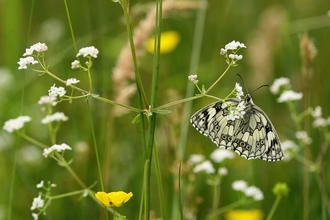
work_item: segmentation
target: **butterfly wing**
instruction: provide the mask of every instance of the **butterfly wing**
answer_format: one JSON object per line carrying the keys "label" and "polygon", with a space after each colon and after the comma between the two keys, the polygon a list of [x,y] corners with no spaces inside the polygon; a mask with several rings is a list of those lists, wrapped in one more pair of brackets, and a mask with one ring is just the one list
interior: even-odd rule
{"label": "butterfly wing", "polygon": [[240,100],[233,98],[226,100],[226,104],[222,101],[215,102],[203,108],[197,112],[191,117],[190,121],[193,126],[202,134],[210,138],[218,147],[228,149],[232,149],[231,143],[232,143],[234,133],[235,133],[238,127],[240,120],[228,121],[226,117],[228,114],[228,107],[229,105],[233,106],[237,106]]}
{"label": "butterfly wing", "polygon": [[259,158],[268,161],[278,161],[283,159],[283,153],[278,135],[274,127],[271,122],[267,116],[259,107],[254,105],[252,101],[249,108],[244,116],[243,120],[240,121],[239,128],[234,135],[235,138],[232,143],[233,149],[236,152],[241,156],[247,159],[254,159]]}
{"label": "butterfly wing", "polygon": [[228,115],[228,106],[236,107],[241,101],[236,98],[227,99],[226,102],[220,101],[211,104],[203,108],[197,112],[191,117],[190,121],[197,131],[211,139],[219,148],[232,149],[241,156],[247,159],[253,159],[260,158],[267,161],[278,161],[283,159],[284,155],[281,146],[279,138],[275,129],[271,122],[265,113],[257,106],[253,102],[249,94],[244,98],[244,104],[246,107],[246,112],[243,118],[239,118],[234,120],[227,120],[226,116]]}

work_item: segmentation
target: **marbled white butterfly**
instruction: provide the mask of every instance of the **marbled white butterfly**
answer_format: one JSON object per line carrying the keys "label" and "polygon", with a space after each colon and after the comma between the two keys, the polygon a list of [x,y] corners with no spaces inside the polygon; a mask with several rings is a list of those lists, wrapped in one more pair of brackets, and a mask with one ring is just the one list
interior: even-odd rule
{"label": "marbled white butterfly", "polygon": [[[278,161],[283,159],[284,155],[281,146],[280,140],[275,129],[267,115],[257,106],[253,102],[251,97],[248,93],[243,100],[236,98],[230,98],[225,100],[225,102],[221,101],[215,102],[203,108],[197,112],[191,117],[190,121],[195,128],[202,134],[210,138],[218,147],[233,150],[241,156],[247,159],[254,159],[259,158],[268,161]],[[245,107],[245,113],[242,117],[238,117],[232,120],[227,119],[231,107],[236,107],[242,103]]]}

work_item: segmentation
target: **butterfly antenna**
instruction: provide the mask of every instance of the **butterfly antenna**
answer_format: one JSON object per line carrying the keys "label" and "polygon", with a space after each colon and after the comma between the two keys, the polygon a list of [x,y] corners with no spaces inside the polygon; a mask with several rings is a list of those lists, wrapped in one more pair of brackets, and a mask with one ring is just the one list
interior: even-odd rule
{"label": "butterfly antenna", "polygon": [[246,90],[247,95],[249,93],[245,83],[241,75],[239,74],[236,75],[241,79],[241,80]]}
{"label": "butterfly antenna", "polygon": [[253,90],[251,94],[257,90],[263,87],[269,87],[269,85],[265,84],[260,86],[259,87],[254,90]]}

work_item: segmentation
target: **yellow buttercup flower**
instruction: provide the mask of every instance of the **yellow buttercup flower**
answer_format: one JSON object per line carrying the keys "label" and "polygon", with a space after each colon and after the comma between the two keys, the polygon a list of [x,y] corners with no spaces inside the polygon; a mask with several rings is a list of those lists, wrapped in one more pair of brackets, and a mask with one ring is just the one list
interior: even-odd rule
{"label": "yellow buttercup flower", "polygon": [[261,210],[255,209],[251,209],[253,210],[234,210],[228,211],[225,215],[225,219],[228,220],[262,220],[263,218],[263,214]]}
{"label": "yellow buttercup flower", "polygon": [[119,192],[112,192],[108,193],[102,192],[97,192],[95,195],[95,196],[101,203],[107,207],[112,207],[114,206],[119,207],[125,203],[133,196],[132,192],[128,193],[126,193],[122,191],[117,191]]}
{"label": "yellow buttercup flower", "polygon": [[[180,35],[175,31],[167,31],[162,33],[161,34],[161,38],[160,53],[163,54],[172,52],[175,49],[178,44],[180,40]],[[154,51],[154,37],[151,37],[146,43],[146,47],[145,47],[148,52],[153,53]]]}

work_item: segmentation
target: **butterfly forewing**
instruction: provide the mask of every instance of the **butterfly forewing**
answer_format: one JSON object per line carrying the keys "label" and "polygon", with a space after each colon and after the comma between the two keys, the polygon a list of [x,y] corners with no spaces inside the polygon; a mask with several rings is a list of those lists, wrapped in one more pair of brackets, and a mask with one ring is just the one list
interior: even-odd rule
{"label": "butterfly forewing", "polygon": [[[199,132],[208,137],[219,147],[233,150],[246,159],[253,159],[260,158],[269,161],[279,161],[284,157],[279,138],[271,122],[265,113],[257,106],[253,103],[249,93],[244,100],[240,100],[236,98],[227,99],[225,102],[221,101],[216,102],[209,105],[200,110],[193,115],[190,120],[192,124]],[[239,118],[234,120],[227,120],[228,110],[228,106],[236,107],[241,101],[244,101],[245,109],[246,112],[243,118]]]}

